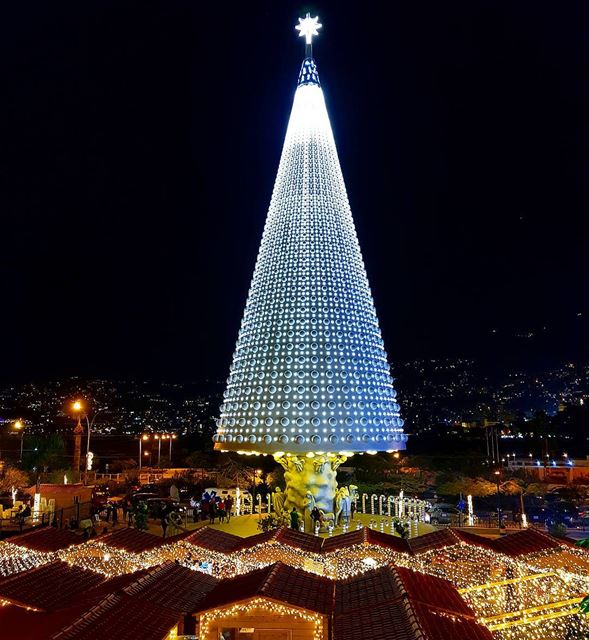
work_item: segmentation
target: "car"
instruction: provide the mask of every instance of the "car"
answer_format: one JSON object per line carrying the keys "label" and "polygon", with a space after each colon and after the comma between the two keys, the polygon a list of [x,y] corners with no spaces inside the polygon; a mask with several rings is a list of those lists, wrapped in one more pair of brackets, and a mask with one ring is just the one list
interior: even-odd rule
{"label": "car", "polygon": [[110,494],[108,487],[100,486],[102,487],[95,487],[92,492],[91,502],[94,507],[100,508],[105,506],[109,500]]}
{"label": "car", "polygon": [[148,511],[148,517],[158,519],[156,518],[161,518],[164,513],[178,512],[183,513],[185,509],[176,501],[170,498],[164,498],[158,497],[146,500]]}
{"label": "car", "polygon": [[430,523],[434,525],[439,524],[452,524],[456,522],[460,519],[461,512],[455,507],[449,504],[435,504],[430,511]]}
{"label": "car", "polygon": [[150,493],[146,492],[144,493],[136,493],[131,496],[130,499],[132,506],[136,506],[140,502],[147,502],[148,500],[159,499],[162,497],[157,493]]}
{"label": "car", "polygon": [[148,484],[144,484],[133,488],[132,492],[133,494],[138,493],[151,493],[160,494],[161,487],[153,482]]}

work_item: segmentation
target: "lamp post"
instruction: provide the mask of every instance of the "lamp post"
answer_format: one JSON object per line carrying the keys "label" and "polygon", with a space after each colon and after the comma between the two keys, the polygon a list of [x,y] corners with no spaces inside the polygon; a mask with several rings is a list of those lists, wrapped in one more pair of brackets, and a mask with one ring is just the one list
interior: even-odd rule
{"label": "lamp post", "polygon": [[157,462],[159,468],[161,457],[161,441],[163,437],[158,434],[154,434],[154,438],[158,443],[158,455]]}
{"label": "lamp post", "polygon": [[[261,478],[262,469],[256,469],[254,472],[254,482],[252,500],[252,508],[255,509],[256,491],[257,490],[258,478],[262,479]],[[260,509],[260,516],[261,514],[261,507]]]}
{"label": "lamp post", "polygon": [[87,426],[87,437],[86,460],[86,476],[88,471],[88,462],[90,450],[90,443],[91,431],[95,422],[96,418],[100,412],[108,408],[109,407],[102,407],[95,412],[91,420],[90,419],[87,412],[84,409],[84,404],[81,400],[77,400],[72,403],[72,411],[78,415],[78,419],[85,418]]}
{"label": "lamp post", "polygon": [[139,438],[139,470],[141,470],[142,466],[142,443],[148,441],[150,436],[147,434],[141,434]]}
{"label": "lamp post", "polygon": [[25,425],[21,420],[16,420],[13,425],[13,428],[18,432],[20,432],[20,453],[19,462],[22,462],[23,454],[24,433],[24,429]]}
{"label": "lamp post", "polygon": [[169,460],[170,468],[172,465],[172,440],[174,440],[177,438],[177,434],[169,434]]}
{"label": "lamp post", "polygon": [[497,509],[498,525],[499,533],[501,533],[501,511],[500,488],[500,471],[495,469],[494,474],[496,480],[497,492]]}

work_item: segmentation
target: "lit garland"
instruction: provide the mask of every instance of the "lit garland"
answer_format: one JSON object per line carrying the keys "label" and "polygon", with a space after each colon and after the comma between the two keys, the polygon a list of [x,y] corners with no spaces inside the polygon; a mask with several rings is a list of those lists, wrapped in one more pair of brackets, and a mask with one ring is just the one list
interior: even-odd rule
{"label": "lit garland", "polygon": [[219,608],[208,611],[200,616],[200,632],[199,637],[208,638],[212,625],[218,620],[222,618],[229,618],[233,616],[253,616],[257,613],[261,615],[274,614],[272,615],[286,616],[314,624],[313,635],[313,640],[323,640],[323,617],[319,614],[301,610],[293,607],[288,606],[263,598],[255,598],[247,602],[242,602],[223,608]]}
{"label": "lit garland", "polygon": [[414,555],[373,544],[362,543],[320,554],[313,553],[276,541],[226,553],[211,550],[183,540],[161,545],[150,550],[137,553],[111,547],[101,541],[91,540],[56,552],[36,552],[8,542],[0,542],[0,576],[12,575],[57,559],[111,577],[157,566],[167,561],[175,561],[192,570],[206,572],[220,579],[230,578],[279,562],[334,579],[344,579],[386,565],[407,567],[423,573],[447,579],[459,589],[463,598],[472,608],[479,621],[488,626],[499,640],[562,640],[579,637],[566,634],[586,631],[588,625],[584,618],[577,614],[579,599],[589,592],[589,552],[584,549],[563,546],[514,558],[467,542],[461,542]]}
{"label": "lit garland", "polygon": [[103,574],[109,578],[133,572],[154,565],[147,565],[141,562],[136,554],[108,546],[98,541],[91,541],[85,544],[74,547],[70,547],[58,553],[58,558],[71,566],[75,566]]}
{"label": "lit garland", "polygon": [[7,542],[0,542],[0,576],[4,577],[38,567],[51,561],[54,559],[54,554],[47,552],[37,552],[24,547]]}

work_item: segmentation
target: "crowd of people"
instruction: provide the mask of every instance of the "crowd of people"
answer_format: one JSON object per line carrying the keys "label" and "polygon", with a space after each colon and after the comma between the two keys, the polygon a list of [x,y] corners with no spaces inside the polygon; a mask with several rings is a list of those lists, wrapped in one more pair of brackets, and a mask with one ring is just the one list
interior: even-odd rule
{"label": "crowd of people", "polygon": [[234,501],[231,495],[224,497],[217,495],[215,491],[205,491],[199,500],[195,495],[190,500],[190,507],[192,510],[193,522],[203,521],[208,519],[210,524],[215,524],[215,520],[218,518],[220,523],[230,522],[231,517],[233,513]]}

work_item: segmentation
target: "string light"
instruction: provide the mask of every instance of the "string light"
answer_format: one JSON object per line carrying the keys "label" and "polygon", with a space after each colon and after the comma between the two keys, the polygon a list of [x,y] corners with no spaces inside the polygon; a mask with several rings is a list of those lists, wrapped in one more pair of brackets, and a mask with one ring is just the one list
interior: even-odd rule
{"label": "string light", "polygon": [[566,545],[520,556],[515,558],[469,542],[461,541],[415,555],[372,543],[356,544],[322,553],[313,553],[276,540],[231,552],[213,551],[184,540],[163,544],[147,551],[135,552],[115,548],[99,540],[92,540],[54,552],[38,552],[7,542],[0,542],[0,576],[12,575],[59,559],[69,564],[112,577],[160,565],[167,561],[175,561],[190,569],[209,573],[220,579],[229,578],[280,562],[336,580],[343,579],[386,565],[406,567],[419,572],[447,579],[458,589],[462,597],[475,613],[479,622],[487,625],[498,640],[565,640],[567,634],[587,631],[587,622],[578,613],[578,604],[589,591],[589,551]]}
{"label": "string light", "polygon": [[214,609],[203,613],[200,617],[200,636],[208,639],[211,628],[216,621],[222,618],[229,618],[236,616],[275,615],[298,619],[313,624],[313,640],[323,640],[324,636],[323,631],[323,616],[318,614],[288,606],[263,598],[257,598],[252,599],[248,602],[242,602],[226,607]]}

